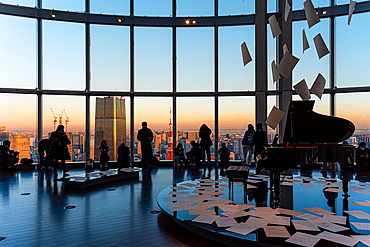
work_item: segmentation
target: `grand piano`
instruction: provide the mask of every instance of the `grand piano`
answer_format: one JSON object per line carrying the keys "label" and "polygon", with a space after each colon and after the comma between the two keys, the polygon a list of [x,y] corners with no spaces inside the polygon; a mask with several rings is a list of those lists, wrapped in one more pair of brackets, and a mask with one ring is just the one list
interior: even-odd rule
{"label": "grand piano", "polygon": [[339,162],[343,164],[349,164],[353,162],[354,146],[352,145],[339,144],[353,135],[355,128],[353,123],[345,119],[323,115],[313,111],[314,101],[291,101],[289,107],[283,141],[283,143],[275,146],[267,147],[267,153],[266,158],[258,161],[258,167],[267,169],[276,168],[280,169],[295,168],[299,165],[310,164],[317,162]]}

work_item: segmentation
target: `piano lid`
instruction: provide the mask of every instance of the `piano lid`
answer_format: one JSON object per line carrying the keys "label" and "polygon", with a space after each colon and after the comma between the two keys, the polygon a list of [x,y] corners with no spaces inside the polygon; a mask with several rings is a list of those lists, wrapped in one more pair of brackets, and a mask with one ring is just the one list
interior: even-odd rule
{"label": "piano lid", "polygon": [[349,138],[355,132],[355,125],[350,121],[337,117],[328,116],[317,113],[312,110],[314,105],[315,101],[290,101],[283,142],[286,143],[297,144],[334,143],[339,143]]}

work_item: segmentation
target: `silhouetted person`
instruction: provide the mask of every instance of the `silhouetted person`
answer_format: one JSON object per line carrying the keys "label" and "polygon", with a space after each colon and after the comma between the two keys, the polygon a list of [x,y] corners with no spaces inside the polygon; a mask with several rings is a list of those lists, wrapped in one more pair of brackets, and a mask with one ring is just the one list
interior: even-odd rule
{"label": "silhouetted person", "polygon": [[124,144],[126,143],[121,143],[121,144],[118,148],[118,157],[117,161],[118,165],[118,169],[121,169],[123,167],[128,167],[130,162],[130,151],[129,147]]}
{"label": "silhouetted person", "polygon": [[49,152],[51,147],[49,139],[43,139],[39,142],[38,146],[39,160],[40,170],[49,170],[50,166]]}
{"label": "silhouetted person", "polygon": [[1,170],[9,170],[15,167],[13,166],[19,161],[19,157],[18,156],[19,152],[14,152],[16,151],[12,150],[9,149],[10,145],[10,141],[6,140],[4,142],[3,140],[3,145],[0,146],[0,162]]}
{"label": "silhouetted person", "polygon": [[220,149],[218,151],[221,163],[221,171],[227,167],[229,163],[230,157],[230,152],[229,148],[227,148],[225,143],[222,143],[222,145]]}
{"label": "silhouetted person", "polygon": [[370,149],[366,147],[366,143],[361,141],[358,148],[356,148],[356,163],[359,171],[363,171],[366,172],[370,171]]}
{"label": "silhouetted person", "polygon": [[108,145],[107,144],[106,140],[102,140],[101,145],[99,148],[100,153],[100,170],[103,171],[107,169],[108,167],[108,161],[110,160],[109,153],[110,149]]}
{"label": "silhouetted person", "polygon": [[178,143],[177,147],[175,149],[175,164],[178,166],[185,166],[185,160],[184,149],[181,143]]}
{"label": "silhouetted person", "polygon": [[[209,169],[210,171],[211,169],[211,159],[210,148],[213,144],[211,140],[210,136],[212,132],[211,131],[206,124],[204,124],[200,127],[199,132],[199,136],[201,140],[200,142],[202,158],[203,169],[206,169],[206,162]],[[206,160],[206,153],[207,155],[207,163]]]}
{"label": "silhouetted person", "polygon": [[69,170],[65,164],[65,160],[70,160],[71,158],[68,149],[67,145],[71,143],[69,139],[64,131],[64,127],[63,125],[59,125],[56,131],[52,132],[50,138],[49,138],[51,145],[49,157],[53,162],[54,170],[54,179],[57,179],[57,174],[58,162],[60,159],[63,169],[63,178],[69,175],[67,173]]}
{"label": "silhouetted person", "polygon": [[251,148],[254,135],[255,131],[253,125],[251,124],[248,125],[248,130],[246,131],[242,140],[243,150],[244,157],[244,161],[247,166],[251,166],[252,154],[253,156],[254,151],[254,147]]}
{"label": "silhouetted person", "polygon": [[193,139],[190,143],[192,147],[190,151],[186,153],[187,158],[190,164],[190,166],[196,166],[196,164],[200,161],[201,157],[201,150],[199,146],[199,143],[196,143]]}
{"label": "silhouetted person", "polygon": [[[252,142],[250,149],[251,149],[254,147],[255,147],[254,158],[255,156],[256,164],[257,164],[257,161],[264,158],[265,154],[265,151],[264,144],[268,143],[267,142],[267,136],[265,131],[263,131],[261,122],[256,125],[256,131],[254,134]],[[257,165],[256,173],[257,172],[260,172],[260,170]]]}
{"label": "silhouetted person", "polygon": [[147,127],[147,122],[142,122],[142,129],[139,130],[137,135],[137,139],[141,142],[142,162],[143,168],[146,169],[150,169],[150,164],[153,156],[152,151],[151,143],[153,139],[153,134],[152,130]]}

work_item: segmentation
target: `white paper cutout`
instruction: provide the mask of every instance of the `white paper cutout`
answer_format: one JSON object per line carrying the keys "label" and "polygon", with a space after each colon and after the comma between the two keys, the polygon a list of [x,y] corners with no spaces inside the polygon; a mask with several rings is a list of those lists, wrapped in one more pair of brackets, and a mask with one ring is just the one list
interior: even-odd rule
{"label": "white paper cutout", "polygon": [[280,35],[282,32],[276,19],[275,15],[273,15],[269,18],[268,19],[270,26],[273,36],[273,38],[274,38]]}
{"label": "white paper cutout", "polygon": [[308,0],[304,2],[304,7],[307,21],[309,28],[310,28],[316,24],[320,22],[320,18],[319,17],[316,13],[316,11],[311,1],[312,0]]}
{"label": "white paper cutout", "polygon": [[330,53],[330,52],[327,47],[320,33],[314,37],[314,41],[317,53],[320,59],[326,55]]}
{"label": "white paper cutout", "polygon": [[306,35],[304,28],[302,31],[303,41],[303,52],[309,48],[310,48]]}
{"label": "white paper cutout", "polygon": [[287,22],[288,18],[290,13],[291,7],[288,3],[288,0],[286,0],[285,6],[285,10],[284,17],[285,22]]}
{"label": "white paper cutout", "polygon": [[300,60],[289,53],[286,53],[281,60],[278,69],[280,74],[286,78],[289,77],[289,76],[296,65],[298,62]]}
{"label": "white paper cutout", "polygon": [[274,106],[271,111],[268,117],[265,122],[265,123],[273,129],[275,130],[275,129],[284,116],[285,114],[285,113],[276,107]]}
{"label": "white paper cutout", "polygon": [[356,2],[351,0],[350,1],[349,8],[348,21],[348,25],[350,25],[351,20],[353,13],[353,12],[355,8]]}
{"label": "white paper cutout", "polygon": [[281,78],[277,67],[275,63],[275,60],[273,60],[271,64],[272,67],[273,81],[274,82],[280,79]]}
{"label": "white paper cutout", "polygon": [[253,60],[252,59],[251,57],[248,49],[245,42],[243,42],[241,46],[243,60],[244,66]]}
{"label": "white paper cutout", "polygon": [[310,93],[314,94],[321,99],[323,94],[326,82],[325,78],[319,73],[315,81],[310,90]]}
{"label": "white paper cutout", "polygon": [[306,101],[310,99],[311,98],[309,90],[306,82],[305,79],[304,79],[295,85],[293,87],[302,99],[302,100]]}

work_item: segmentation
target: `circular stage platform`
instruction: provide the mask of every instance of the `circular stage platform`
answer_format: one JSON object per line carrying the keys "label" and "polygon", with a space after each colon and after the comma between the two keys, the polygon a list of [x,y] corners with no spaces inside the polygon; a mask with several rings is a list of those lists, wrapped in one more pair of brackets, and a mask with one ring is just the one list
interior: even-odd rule
{"label": "circular stage platform", "polygon": [[227,178],[213,179],[201,179],[182,182],[166,188],[158,196],[158,204],[164,212],[171,216],[173,220],[185,228],[206,238],[231,246],[354,246],[367,246],[370,242],[370,210],[370,183],[360,181],[370,181],[370,177],[351,175],[348,186],[350,197],[343,197],[343,185],[337,174],[332,174],[333,178],[324,178],[319,171],[303,175],[297,170],[292,176],[281,174],[279,201],[277,204],[276,197],[273,191],[269,190],[269,177],[262,175],[250,175],[248,179],[247,194],[247,203],[244,203],[244,189],[242,183],[234,183],[233,195],[229,195],[229,184]]}

